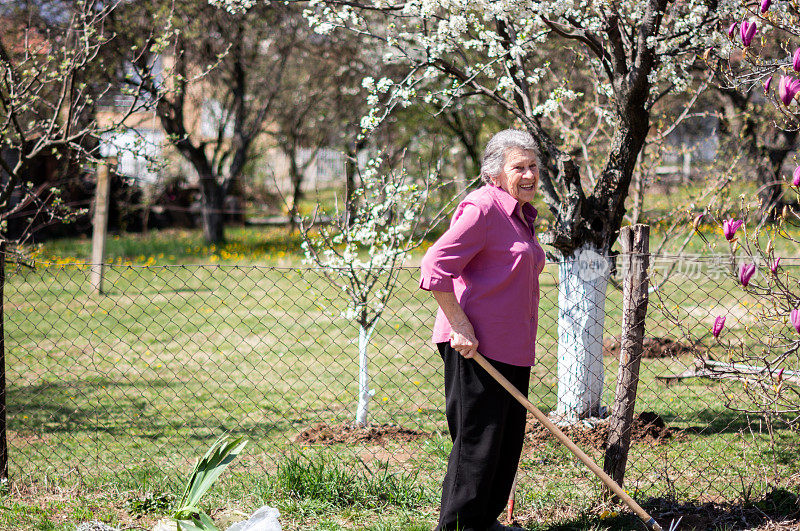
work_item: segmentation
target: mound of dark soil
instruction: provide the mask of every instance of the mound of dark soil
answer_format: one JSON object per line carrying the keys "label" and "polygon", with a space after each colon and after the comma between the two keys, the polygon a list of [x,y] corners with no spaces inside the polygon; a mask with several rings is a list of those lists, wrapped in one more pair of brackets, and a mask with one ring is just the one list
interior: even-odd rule
{"label": "mound of dark soil", "polygon": [[430,437],[428,433],[389,424],[362,427],[347,423],[332,426],[324,423],[318,423],[297,434],[291,441],[295,443],[329,445],[345,443],[350,444],[383,444],[389,441],[402,442],[407,442]]}
{"label": "mound of dark soil", "polygon": [[[639,443],[658,444],[663,444],[675,435],[675,430],[666,426],[665,422],[658,414],[651,412],[642,412],[632,420],[631,444]],[[608,437],[608,419],[596,421],[590,426],[580,423],[568,426],[560,427],[563,432],[579,446],[597,449],[605,449]],[[526,439],[534,443],[540,443],[550,439],[556,440],[555,436],[530,416],[526,432]]]}
{"label": "mound of dark soil", "polygon": [[[648,337],[643,339],[643,347],[642,358],[657,358],[674,357],[690,353],[691,347],[666,337],[662,338],[652,337]],[[621,350],[621,343],[618,337],[609,337],[604,339],[603,352],[604,356],[609,356],[618,358]]]}

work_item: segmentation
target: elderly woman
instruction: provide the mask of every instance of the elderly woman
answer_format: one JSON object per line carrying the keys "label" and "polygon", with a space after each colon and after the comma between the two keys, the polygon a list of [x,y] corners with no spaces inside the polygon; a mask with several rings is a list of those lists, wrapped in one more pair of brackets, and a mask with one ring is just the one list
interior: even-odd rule
{"label": "elderly woman", "polygon": [[539,178],[539,168],[532,137],[525,131],[509,129],[495,134],[486,146],[481,171],[485,185],[469,194],[457,207],[449,228],[428,250],[422,261],[420,288],[432,291],[439,306],[432,337],[444,362],[446,413],[453,444],[443,485],[440,516],[437,531],[479,531],[513,529],[502,525],[496,519],[506,504],[517,468],[524,437],[526,410],[471,358],[479,351],[526,396],[533,363],[539,306],[539,276],[544,266],[545,254],[537,240],[534,224],[538,211],[529,203],[534,199]]}

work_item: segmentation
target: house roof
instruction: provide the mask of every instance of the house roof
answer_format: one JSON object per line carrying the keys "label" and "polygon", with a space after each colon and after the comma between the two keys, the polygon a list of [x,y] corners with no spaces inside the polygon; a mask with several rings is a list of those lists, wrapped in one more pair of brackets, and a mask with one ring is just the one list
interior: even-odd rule
{"label": "house roof", "polygon": [[0,41],[9,53],[13,55],[21,55],[26,53],[36,55],[45,54],[50,52],[50,43],[46,36],[38,29],[30,26],[25,22],[14,17],[6,16],[0,16]]}

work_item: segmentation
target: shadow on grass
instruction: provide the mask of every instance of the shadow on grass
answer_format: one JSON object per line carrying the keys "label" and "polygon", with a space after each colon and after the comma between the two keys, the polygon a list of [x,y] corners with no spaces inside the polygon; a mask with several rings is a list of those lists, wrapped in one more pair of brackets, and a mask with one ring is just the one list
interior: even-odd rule
{"label": "shadow on grass", "polygon": [[[189,293],[193,294],[206,293],[214,293],[214,288],[210,287],[198,288],[164,288],[158,287],[150,289],[146,288],[136,291],[136,295],[162,295],[182,293]],[[117,289],[113,286],[109,287],[104,286],[104,290],[102,295],[108,298],[130,296],[132,292],[127,291],[123,288]]]}
{"label": "shadow on grass", "polygon": [[597,518],[583,517],[574,521],[556,524],[534,524],[522,528],[530,531],[598,531],[602,530],[617,531],[628,531],[641,529],[643,530],[648,529],[636,517],[632,516],[623,515],[617,517],[602,519]]}
{"label": "shadow on grass", "polygon": [[[134,436],[152,440],[170,436],[183,431],[188,439],[203,440],[216,439],[221,431],[235,435],[263,436],[272,432],[291,430],[291,423],[282,416],[272,421],[237,420],[237,411],[226,410],[220,402],[211,409],[198,400],[197,408],[189,410],[184,404],[174,402],[185,384],[173,380],[153,379],[147,381],[145,387],[155,394],[151,399],[141,396],[142,382],[129,382],[100,378],[63,380],[8,389],[7,408],[9,430],[22,434],[46,435],[51,434],[101,433],[116,436]],[[264,404],[262,410],[265,416],[278,417],[276,408]],[[79,395],[78,403],[72,402]]]}
{"label": "shadow on grass", "polygon": [[660,414],[668,425],[676,421],[684,422],[688,420],[694,424],[685,429],[685,432],[703,436],[711,436],[728,433],[737,433],[766,432],[766,425],[759,424],[758,417],[749,418],[740,412],[723,408],[717,409],[706,408],[692,412],[692,416],[690,420],[684,415],[676,415],[668,412]]}
{"label": "shadow on grass", "polygon": [[[666,531],[672,523],[681,519],[677,528],[680,531],[738,531],[762,529],[767,530],[800,530],[800,499],[797,494],[782,488],[775,488],[759,500],[736,504],[722,504],[708,503],[704,504],[680,503],[660,498],[655,498],[642,505]],[[575,520],[553,524],[528,524],[528,531],[617,531],[646,530],[644,523],[632,514],[623,514],[603,519],[596,516],[583,516]]]}
{"label": "shadow on grass", "polygon": [[665,499],[657,498],[643,505],[659,522],[668,524],[672,520],[681,517],[680,531],[699,530],[748,530],[764,528],[772,530],[787,529],[797,530],[800,526],[800,500],[797,493],[783,488],[775,488],[759,499],[737,503],[709,503],[701,504],[679,503]]}

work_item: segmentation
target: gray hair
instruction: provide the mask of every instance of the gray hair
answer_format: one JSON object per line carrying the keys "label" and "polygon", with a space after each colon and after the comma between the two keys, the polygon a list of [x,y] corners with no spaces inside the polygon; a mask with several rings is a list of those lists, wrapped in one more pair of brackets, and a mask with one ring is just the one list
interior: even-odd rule
{"label": "gray hair", "polygon": [[500,175],[502,171],[505,160],[506,152],[511,149],[519,149],[532,151],[536,154],[536,146],[533,137],[526,131],[515,129],[507,129],[497,133],[491,138],[487,144],[484,152],[480,174],[484,182],[488,184],[492,184],[492,178]]}

